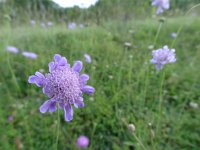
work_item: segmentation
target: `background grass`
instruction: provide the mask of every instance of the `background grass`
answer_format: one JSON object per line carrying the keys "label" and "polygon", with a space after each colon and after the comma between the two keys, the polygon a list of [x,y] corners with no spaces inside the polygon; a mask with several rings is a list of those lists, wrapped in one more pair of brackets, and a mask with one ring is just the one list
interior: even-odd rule
{"label": "background grass", "polygon": [[[38,25],[36,27],[32,27],[25,25],[14,27],[10,25],[1,27],[0,42],[0,96],[0,116],[0,149],[4,150],[21,149],[35,149],[48,150],[55,149],[57,120],[57,113],[51,113],[42,114],[37,110],[43,102],[49,98],[42,94],[41,89],[33,85],[27,83],[28,77],[38,70],[43,69],[47,72],[48,62],[52,60],[54,54],[58,53],[67,58],[71,65],[77,60],[83,60],[84,64],[84,68],[82,72],[90,74],[90,79],[89,84],[95,87],[96,91],[91,97],[84,95],[86,106],[82,109],[75,109],[74,118],[70,123],[64,122],[63,112],[60,111],[61,122],[58,149],[63,150],[77,149],[76,144],[76,140],[78,136],[83,134],[89,137],[90,143],[88,149],[93,150],[97,149],[108,150],[131,150],[135,148],[137,150],[144,149],[140,143],[144,145],[147,150],[186,150],[190,149],[195,150],[199,150],[200,128],[200,120],[199,109],[194,109],[189,106],[189,102],[194,102],[199,103],[200,97],[199,89],[200,87],[200,72],[199,68],[200,62],[200,32],[199,28],[200,24],[200,20],[198,17],[178,18],[178,17],[165,20],[157,41],[155,45],[155,50],[165,45],[171,45],[174,39],[170,36],[172,32],[176,32],[181,25],[185,25],[176,42],[173,47],[176,51],[177,63],[166,65],[162,71],[157,72],[154,66],[150,64],[151,55],[151,51],[148,47],[153,44],[159,23],[156,19],[130,20],[125,22],[113,21],[108,21],[99,26],[92,24],[86,28],[82,29],[68,30],[64,24],[55,25],[51,28],[43,29]],[[24,57],[20,54],[13,54],[5,51],[5,46],[10,45],[15,46],[21,50],[31,51],[38,54],[38,59],[32,60]],[[85,63],[83,56],[86,52],[92,56],[92,64]],[[133,123],[136,129],[133,135],[127,128],[129,123]],[[163,97],[162,110],[163,111],[159,112],[159,107],[160,93]],[[162,73],[165,73],[163,88],[161,87]],[[124,47],[125,42],[133,43],[131,47]],[[7,119],[11,115],[15,117],[10,123]],[[135,135],[140,141],[136,140]]]}

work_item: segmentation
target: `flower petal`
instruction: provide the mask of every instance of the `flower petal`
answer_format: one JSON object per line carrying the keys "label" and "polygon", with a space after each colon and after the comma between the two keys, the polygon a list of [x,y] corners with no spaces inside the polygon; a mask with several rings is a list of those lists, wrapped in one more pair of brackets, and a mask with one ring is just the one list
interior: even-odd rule
{"label": "flower petal", "polygon": [[74,106],[77,108],[83,108],[84,106],[83,98],[81,96],[79,99],[75,101]]}
{"label": "flower petal", "polygon": [[64,108],[64,115],[65,121],[69,122],[70,121],[73,119],[73,110],[71,105],[70,104],[66,104]]}
{"label": "flower petal", "polygon": [[95,89],[91,86],[86,85],[86,86],[83,87],[82,91],[90,95],[94,93]]}
{"label": "flower petal", "polygon": [[88,79],[89,81],[89,75],[85,74],[81,74],[83,75],[80,75],[79,80],[81,84],[85,85],[87,82]]}
{"label": "flower petal", "polygon": [[53,62],[51,62],[48,64],[49,68],[49,72],[52,72],[55,68],[55,63]]}
{"label": "flower petal", "polygon": [[62,55],[56,54],[55,53],[54,58],[55,62],[59,62],[62,57],[60,56]]}
{"label": "flower petal", "polygon": [[49,112],[51,112],[51,113],[57,110],[56,103],[56,101],[52,101],[51,99],[51,103],[49,107]]}
{"label": "flower petal", "polygon": [[[45,78],[41,73],[37,72],[35,74],[37,75],[33,75],[29,77],[28,82],[34,84],[35,84],[39,87],[41,87],[45,86],[46,83]],[[35,76],[38,75],[40,76]]]}
{"label": "flower petal", "polygon": [[63,57],[59,60],[58,65],[61,66],[65,66],[67,63],[67,59],[64,57]]}
{"label": "flower petal", "polygon": [[51,100],[48,100],[46,101],[41,105],[39,109],[41,113],[46,113],[49,108],[51,104]]}
{"label": "flower petal", "polygon": [[74,71],[79,72],[80,72],[83,66],[82,62],[80,61],[76,61],[73,66],[74,67],[72,67]]}

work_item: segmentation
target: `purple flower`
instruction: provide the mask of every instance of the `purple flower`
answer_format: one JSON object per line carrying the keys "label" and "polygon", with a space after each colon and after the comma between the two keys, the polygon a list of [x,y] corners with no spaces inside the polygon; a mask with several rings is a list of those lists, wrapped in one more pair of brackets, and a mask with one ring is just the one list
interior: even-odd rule
{"label": "purple flower", "polygon": [[82,135],[78,137],[77,142],[77,146],[80,148],[87,148],[89,144],[89,140],[86,136]]}
{"label": "purple flower", "polygon": [[35,26],[36,22],[35,20],[31,20],[30,22],[32,26]]}
{"label": "purple flower", "polygon": [[170,5],[169,0],[155,0],[152,2],[152,6],[156,6],[157,8],[157,12],[155,13],[159,14],[162,13],[164,9],[169,9]]}
{"label": "purple flower", "polygon": [[177,34],[177,33],[174,32],[171,34],[172,38],[176,38]]}
{"label": "purple flower", "polygon": [[36,54],[32,52],[28,52],[24,51],[23,53],[22,51],[22,55],[28,58],[35,59],[37,58],[37,54]]}
{"label": "purple flower", "polygon": [[7,120],[9,121],[7,122],[12,122],[14,118],[11,114],[10,117],[9,115]]}
{"label": "purple flower", "polygon": [[8,52],[14,53],[16,53],[14,54],[19,53],[19,51],[16,47],[12,46],[7,46],[6,49]]}
{"label": "purple flower", "polygon": [[77,26],[75,22],[72,22],[68,24],[68,28],[71,29],[75,29]]}
{"label": "purple flower", "polygon": [[90,62],[92,61],[90,55],[86,54],[84,54],[85,61],[88,63],[92,63]]}
{"label": "purple flower", "polygon": [[49,27],[53,26],[53,22],[50,22],[50,20],[47,24],[48,28]]}
{"label": "purple flower", "polygon": [[151,59],[151,63],[154,64],[156,64],[156,68],[157,70],[161,70],[165,64],[172,63],[176,62],[175,53],[175,49],[171,49],[171,50],[167,47],[169,46],[164,46],[164,47],[157,50],[152,51],[152,53],[153,59]]}
{"label": "purple flower", "polygon": [[87,84],[87,80],[89,80],[89,76],[86,74],[79,74],[83,66],[81,61],[76,61],[72,67],[67,63],[67,59],[65,57],[61,57],[58,53],[54,57],[54,62],[50,62],[49,65],[49,73],[48,73],[44,75],[39,72],[36,72],[35,75],[30,76],[28,80],[29,83],[35,84],[39,87],[43,87],[43,93],[47,95],[50,99],[43,103],[39,109],[41,113],[44,113],[48,111],[50,112],[54,112],[57,108],[57,102],[60,108],[64,110],[64,117],[67,122],[71,121],[73,118],[73,110],[72,106],[73,104],[76,108],[80,108],[84,107],[83,97],[83,93],[87,93],[88,95],[93,94],[95,90],[92,86],[86,85]]}

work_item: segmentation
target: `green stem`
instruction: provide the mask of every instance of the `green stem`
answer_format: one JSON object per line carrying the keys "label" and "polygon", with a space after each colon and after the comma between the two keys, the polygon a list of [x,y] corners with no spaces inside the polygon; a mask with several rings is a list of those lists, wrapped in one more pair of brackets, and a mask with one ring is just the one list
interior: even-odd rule
{"label": "green stem", "polygon": [[153,45],[155,46],[156,43],[160,32],[162,27],[163,22],[160,22],[156,35],[154,41]]}
{"label": "green stem", "polygon": [[[176,40],[180,33],[184,25],[185,24],[181,24],[181,25],[177,31],[177,35],[175,39],[174,37],[173,43],[172,41],[171,47],[173,47],[176,41]],[[200,3],[192,7],[185,13],[184,17],[190,13],[193,9],[199,7],[200,5]]]}
{"label": "green stem", "polygon": [[148,150],[146,148],[141,141],[135,134],[134,132],[133,134],[134,138],[135,138],[140,145],[141,145],[144,150]]}
{"label": "green stem", "polygon": [[163,88],[165,76],[165,72],[163,71],[161,79],[160,90],[159,102],[158,109],[158,117],[157,130],[159,130],[161,120],[162,114],[162,110],[163,96]]}
{"label": "green stem", "polygon": [[58,145],[59,135],[60,121],[59,109],[58,107],[57,114],[57,133],[56,140],[55,149],[57,150],[58,149]]}

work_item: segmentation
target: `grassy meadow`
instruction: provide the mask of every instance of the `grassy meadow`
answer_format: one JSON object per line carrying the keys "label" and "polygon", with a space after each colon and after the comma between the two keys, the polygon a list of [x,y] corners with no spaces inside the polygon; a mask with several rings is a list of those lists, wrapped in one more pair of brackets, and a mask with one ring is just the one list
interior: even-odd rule
{"label": "grassy meadow", "polygon": [[[191,102],[199,104],[200,98],[200,60],[200,19],[196,16],[166,18],[163,23],[159,34],[157,40],[155,40],[156,34],[160,23],[157,18],[131,20],[123,22],[119,21],[108,21],[99,26],[91,23],[88,27],[82,29],[78,28],[73,30],[68,29],[64,24],[55,24],[51,27],[43,29],[38,23],[34,28],[28,24],[17,26],[9,24],[0,28],[0,96],[0,150],[53,150],[57,149],[62,150],[77,150],[76,140],[79,135],[86,135],[90,140],[90,144],[87,150],[180,150],[198,150],[200,145],[200,109],[191,107]],[[68,123],[64,121],[63,111],[41,114],[38,109],[44,101],[49,98],[42,93],[41,89],[28,83],[28,77],[38,71],[48,73],[48,63],[53,60],[54,54],[60,54],[68,59],[68,61],[72,66],[75,60],[82,60],[84,65],[82,72],[90,75],[89,85],[92,85],[96,89],[95,93],[91,96],[84,95],[85,107],[81,109],[74,109],[74,117],[72,121]],[[149,63],[152,57],[151,53],[153,49],[151,45],[154,45],[154,50],[167,45],[171,48],[175,48],[177,61],[176,63],[166,65],[161,71],[156,71],[155,66]],[[24,51],[30,51],[38,54],[37,59],[30,59],[22,56],[21,53],[15,54],[5,51],[7,45],[12,45],[19,48],[20,52]],[[86,52],[93,59],[91,64],[86,63],[83,56]],[[176,40],[170,36],[172,32],[177,32],[182,25],[183,27]],[[135,124],[135,129],[134,133],[128,128],[128,124]],[[14,116],[12,121],[7,121],[10,115]],[[126,46],[125,42],[131,43],[131,46]],[[59,134],[58,145],[56,145],[56,140]],[[61,120],[58,127],[58,115]]]}

